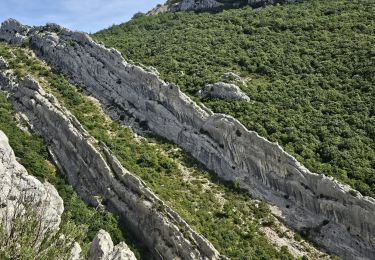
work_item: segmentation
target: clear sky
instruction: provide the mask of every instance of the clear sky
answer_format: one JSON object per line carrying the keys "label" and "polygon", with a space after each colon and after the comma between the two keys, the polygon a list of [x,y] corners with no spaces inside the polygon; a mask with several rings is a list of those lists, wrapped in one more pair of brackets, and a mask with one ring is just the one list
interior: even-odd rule
{"label": "clear sky", "polygon": [[114,24],[118,24],[129,20],[137,11],[146,12],[160,3],[163,3],[167,0],[0,0],[0,22],[9,18],[13,18],[18,20],[22,23],[29,25],[43,25],[48,22],[54,22],[70,29],[88,32],[94,32],[108,27]]}

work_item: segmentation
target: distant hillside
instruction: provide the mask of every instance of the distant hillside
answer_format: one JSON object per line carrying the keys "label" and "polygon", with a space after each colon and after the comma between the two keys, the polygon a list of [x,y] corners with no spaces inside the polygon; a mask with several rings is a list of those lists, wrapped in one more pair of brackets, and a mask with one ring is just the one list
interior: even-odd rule
{"label": "distant hillside", "polygon": [[194,13],[190,12],[166,13],[150,17],[140,16],[127,23],[109,28],[94,35],[95,39],[120,50],[126,58],[158,69],[165,80],[176,83],[188,94],[193,95],[207,83],[217,82],[222,74],[231,71],[240,74],[246,81],[241,87],[253,102],[227,101],[208,99],[200,100],[216,112],[226,113],[236,117],[249,128],[280,144],[311,170],[333,176],[351,185],[366,195],[375,196],[375,1],[324,0],[312,0],[292,5],[268,6],[259,11],[251,8],[225,10],[219,13]]}

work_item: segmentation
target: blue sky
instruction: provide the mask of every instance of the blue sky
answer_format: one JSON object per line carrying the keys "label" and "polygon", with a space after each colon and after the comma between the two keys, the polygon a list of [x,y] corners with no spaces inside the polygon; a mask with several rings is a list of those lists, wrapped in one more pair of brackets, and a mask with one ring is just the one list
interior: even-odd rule
{"label": "blue sky", "polygon": [[18,20],[22,23],[30,25],[43,25],[48,22],[54,22],[70,29],[88,32],[95,32],[101,29],[106,28],[114,24],[118,24],[127,21],[137,12],[145,12],[151,9],[159,3],[163,3],[167,0],[0,0],[0,22],[9,18],[13,18]]}

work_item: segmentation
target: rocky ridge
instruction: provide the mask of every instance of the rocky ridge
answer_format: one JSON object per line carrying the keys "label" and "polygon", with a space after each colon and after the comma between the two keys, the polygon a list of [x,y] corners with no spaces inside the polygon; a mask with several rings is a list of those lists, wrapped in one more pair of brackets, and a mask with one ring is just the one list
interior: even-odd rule
{"label": "rocky ridge", "polygon": [[[9,75],[11,71],[3,71],[0,75],[0,88],[10,93],[10,99],[15,110],[21,113],[24,120],[29,124],[33,131],[37,132],[44,138],[54,162],[62,173],[66,175],[69,182],[83,199],[88,203],[95,206],[99,204],[98,199],[111,211],[120,216],[130,230],[147,246],[157,259],[173,259],[177,258],[190,259],[219,259],[220,255],[206,239],[192,230],[184,220],[154,195],[139,178],[124,169],[108,148],[103,144],[99,144],[89,136],[74,116],[60,106],[55,97],[45,92],[39,84],[32,77],[27,77],[19,83],[14,82]],[[125,245],[121,244],[112,253],[116,256],[122,254]]]}
{"label": "rocky ridge", "polygon": [[[202,109],[174,85],[163,82],[152,72],[126,62],[117,50],[106,48],[94,42],[85,34],[70,31],[56,25],[47,26],[31,28],[25,35],[29,37],[30,46],[38,56],[47,62],[51,67],[62,72],[74,83],[99,100],[113,118],[122,120],[126,116],[125,123],[138,122],[141,127],[147,126],[151,131],[176,143],[223,179],[237,181],[252,194],[256,197],[264,200],[275,206],[275,214],[287,224],[303,232],[327,250],[345,258],[354,258],[373,259],[375,255],[374,243],[375,223],[373,216],[375,212],[375,199],[362,196],[348,186],[340,184],[332,178],[310,172],[277,144],[268,141],[252,131],[248,130],[234,118]],[[0,28],[0,38],[5,39],[2,35],[7,23]]]}
{"label": "rocky ridge", "polygon": [[147,14],[150,15],[154,15],[168,11],[172,12],[189,11],[202,11],[217,10],[223,8],[237,8],[243,6],[250,6],[254,8],[259,8],[263,7],[267,5],[278,4],[290,3],[294,3],[301,0],[241,0],[229,2],[228,1],[212,0],[182,0],[178,2],[168,5],[162,5],[156,7]]}

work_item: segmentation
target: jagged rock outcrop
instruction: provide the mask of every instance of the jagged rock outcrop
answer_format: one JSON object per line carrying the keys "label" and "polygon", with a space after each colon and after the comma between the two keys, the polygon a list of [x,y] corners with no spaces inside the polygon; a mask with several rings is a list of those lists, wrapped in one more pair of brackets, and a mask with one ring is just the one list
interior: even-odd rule
{"label": "jagged rock outcrop", "polygon": [[[155,258],[168,259],[219,259],[220,255],[215,249],[205,238],[193,231],[183,219],[166,205],[146,187],[145,183],[122,167],[118,161],[104,144],[99,145],[83,128],[74,116],[64,109],[52,95],[46,93],[37,82],[30,77],[26,77],[21,83],[12,82],[4,71],[0,76],[0,89],[8,91],[14,109],[19,112],[34,131],[38,133],[44,138],[54,162],[62,173],[66,175],[69,182],[83,199],[91,205],[98,206],[98,197],[106,207],[120,217],[123,222],[127,224],[128,229],[153,252]],[[119,250],[125,246],[121,245],[113,253],[117,255],[123,254]]]}
{"label": "jagged rock outcrop", "polygon": [[183,1],[176,3],[173,4],[169,7],[170,11],[175,12],[179,11],[198,10],[205,10],[214,9],[225,5],[219,2],[220,1],[212,0],[183,0]]}
{"label": "jagged rock outcrop", "polygon": [[23,25],[16,20],[12,19],[7,19],[9,20],[4,21],[2,25],[3,25],[0,29],[0,34],[2,39],[8,42],[16,44],[21,43],[26,37],[27,31],[28,33],[29,27],[24,25]]}
{"label": "jagged rock outcrop", "polygon": [[150,16],[159,15],[157,14],[168,12],[169,8],[169,6],[164,4],[165,5],[158,5],[148,12],[147,13],[146,15]]}
{"label": "jagged rock outcrop", "polygon": [[91,243],[87,255],[87,259],[92,260],[137,260],[134,254],[124,242],[122,242],[115,247],[109,233],[103,230],[100,230]]}
{"label": "jagged rock outcrop", "polygon": [[[375,259],[374,241],[375,237],[375,199],[352,194],[348,185],[343,185],[329,177],[310,172],[277,144],[268,141],[252,131],[248,130],[234,118],[220,114],[215,114],[201,108],[179,90],[177,86],[163,82],[154,74],[124,61],[119,52],[113,49],[107,49],[91,40],[87,35],[70,31],[54,25],[48,25],[32,29],[28,34],[30,45],[37,55],[55,69],[60,70],[74,83],[99,100],[111,116],[127,123],[139,122],[139,126],[147,126],[151,131],[176,143],[211,170],[215,171],[221,178],[228,180],[236,180],[253,195],[278,207],[278,216],[291,226],[308,234],[314,241],[330,251],[344,258]],[[93,182],[82,182],[79,187],[91,187]],[[86,150],[77,153],[87,154]]]}
{"label": "jagged rock outcrop", "polygon": [[293,3],[301,0],[252,0],[242,1],[242,0],[227,2],[229,1],[211,0],[180,0],[182,1],[169,5],[169,11],[173,12],[186,11],[195,10],[193,11],[211,10],[225,7],[230,8],[244,6],[248,5],[254,8],[264,7],[265,5],[283,3],[281,4],[288,3]]}
{"label": "jagged rock outcrop", "polygon": [[249,102],[250,98],[243,92],[241,90],[237,85],[221,82],[220,82],[213,84],[209,84],[203,87],[202,90],[198,91],[197,95],[204,98],[215,98],[225,100],[234,100],[245,101]]}
{"label": "jagged rock outcrop", "polygon": [[34,177],[28,174],[25,168],[17,162],[16,158],[13,151],[8,142],[8,137],[0,130],[0,222],[9,233],[12,228],[13,220],[18,216],[23,216],[26,206],[31,206],[38,219],[40,231],[38,231],[39,237],[37,238],[41,243],[46,232],[58,231],[61,220],[61,216],[64,210],[63,201],[54,187],[50,184],[46,182],[42,183]]}

